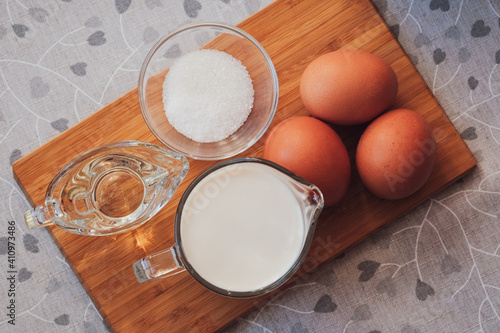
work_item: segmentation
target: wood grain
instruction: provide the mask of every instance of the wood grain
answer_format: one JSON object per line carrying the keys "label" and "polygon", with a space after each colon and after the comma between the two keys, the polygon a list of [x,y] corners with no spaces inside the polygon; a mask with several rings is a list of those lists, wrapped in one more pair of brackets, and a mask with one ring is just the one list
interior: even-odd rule
{"label": "wood grain", "polygon": [[[428,183],[411,197],[396,201],[379,200],[364,189],[353,165],[353,176],[348,194],[341,203],[323,211],[309,254],[300,270],[288,284],[295,283],[302,275],[315,269],[390,221],[403,214],[472,170],[476,164],[473,156],[420,76],[369,0],[278,0],[238,25],[262,43],[274,62],[280,82],[280,96],[278,110],[271,126],[290,116],[308,114],[301,102],[298,89],[300,77],[307,64],[320,54],[339,49],[363,49],[376,54],[387,60],[396,71],[400,84],[397,100],[391,108],[410,108],[422,114],[431,124],[437,139],[437,163]],[[117,332],[210,332],[224,327],[274,294],[252,299],[230,299],[207,291],[186,273],[162,280],[140,284],[136,282],[131,265],[140,258],[170,246],[173,242],[173,221],[177,203],[188,184],[202,171],[216,162],[190,160],[191,169],[169,204],[147,224],[131,232],[116,236],[94,237],[73,235],[54,227],[49,228],[52,236],[109,326]],[[47,185],[57,172],[73,158],[93,147],[110,142],[131,139],[160,144],[148,129],[141,116],[135,89],[13,164],[14,176],[33,205],[42,204]],[[334,127],[343,139],[352,158],[363,126],[349,127]],[[241,156],[261,156],[264,137]]]}

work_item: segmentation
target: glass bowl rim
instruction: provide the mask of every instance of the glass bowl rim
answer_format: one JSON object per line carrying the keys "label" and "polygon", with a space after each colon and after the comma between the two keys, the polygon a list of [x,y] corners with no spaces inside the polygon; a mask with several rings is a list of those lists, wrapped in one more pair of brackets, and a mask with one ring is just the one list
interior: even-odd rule
{"label": "glass bowl rim", "polygon": [[[279,88],[278,77],[273,62],[265,49],[255,38],[245,31],[238,27],[223,23],[215,22],[198,22],[181,26],[167,34],[154,44],[147,54],[141,66],[138,82],[138,97],[141,113],[148,127],[157,139],[170,149],[191,158],[201,160],[214,160],[225,159],[236,155],[248,149],[262,137],[269,127],[273,119],[277,109],[279,94]],[[268,69],[271,75],[273,91],[271,110],[267,117],[265,124],[258,133],[254,136],[244,145],[238,147],[226,153],[214,154],[210,156],[200,155],[183,151],[174,147],[170,144],[158,133],[150,122],[145,101],[145,81],[146,71],[152,58],[161,46],[171,38],[183,32],[196,28],[204,28],[202,27],[217,28],[228,30],[247,39],[258,49],[264,58]]]}

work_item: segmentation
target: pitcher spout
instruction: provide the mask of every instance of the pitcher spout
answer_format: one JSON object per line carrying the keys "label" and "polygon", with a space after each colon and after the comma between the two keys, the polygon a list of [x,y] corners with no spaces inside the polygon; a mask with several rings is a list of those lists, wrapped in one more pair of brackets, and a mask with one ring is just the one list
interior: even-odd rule
{"label": "pitcher spout", "polygon": [[321,211],[324,207],[324,198],[322,193],[319,189],[319,188],[315,186],[311,186],[311,190],[308,197],[308,201],[311,206],[315,207],[320,210],[320,214],[322,212]]}

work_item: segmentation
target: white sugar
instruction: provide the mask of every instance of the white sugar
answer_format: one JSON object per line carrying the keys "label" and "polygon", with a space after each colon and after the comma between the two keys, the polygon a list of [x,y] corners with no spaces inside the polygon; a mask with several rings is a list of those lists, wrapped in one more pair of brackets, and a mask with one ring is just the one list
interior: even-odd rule
{"label": "white sugar", "polygon": [[195,141],[204,143],[220,141],[228,137],[241,127],[248,117],[253,105],[254,93],[252,82],[247,70],[241,62],[225,52],[214,50],[198,50],[189,53],[177,59],[166,76],[163,86],[163,100],[165,112],[169,121],[178,132]]}

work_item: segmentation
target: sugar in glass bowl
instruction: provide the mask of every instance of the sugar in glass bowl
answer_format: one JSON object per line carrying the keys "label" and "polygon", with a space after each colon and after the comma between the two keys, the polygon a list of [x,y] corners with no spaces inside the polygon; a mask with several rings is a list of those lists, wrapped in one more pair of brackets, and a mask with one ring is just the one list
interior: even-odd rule
{"label": "sugar in glass bowl", "polygon": [[[171,149],[191,158],[203,160],[215,160],[228,158],[243,152],[259,140],[269,127],[277,108],[279,91],[278,79],[273,63],[264,48],[251,36],[239,28],[219,23],[196,23],[183,26],[169,34],[156,43],[147,55],[140,71],[138,89],[138,97],[142,114],[150,130],[161,142]],[[192,140],[177,131],[170,123],[165,113],[163,101],[163,86],[166,75],[176,59],[188,53],[200,49],[213,49],[225,52],[241,62],[245,66],[252,81],[254,92],[253,106],[246,120],[241,127],[228,137],[219,141],[204,143]]]}

